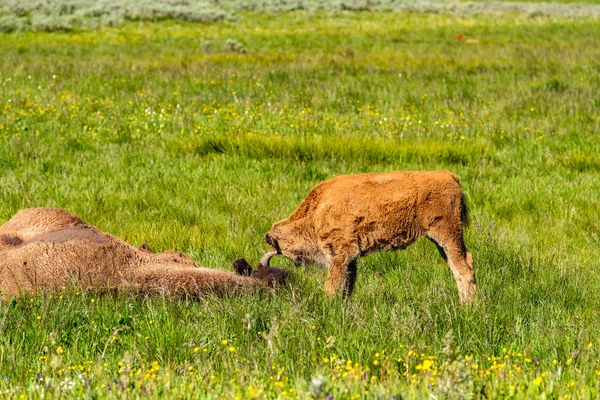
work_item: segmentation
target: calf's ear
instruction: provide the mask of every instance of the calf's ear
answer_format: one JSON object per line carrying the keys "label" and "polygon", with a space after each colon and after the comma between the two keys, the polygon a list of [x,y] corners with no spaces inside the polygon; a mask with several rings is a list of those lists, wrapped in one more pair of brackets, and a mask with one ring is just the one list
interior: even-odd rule
{"label": "calf's ear", "polygon": [[264,238],[265,242],[271,246],[271,247],[277,251],[277,253],[281,253],[281,249],[280,248],[277,239],[269,232],[265,234]]}
{"label": "calf's ear", "polygon": [[252,273],[252,268],[248,262],[243,258],[239,258],[234,261],[234,266],[233,264],[234,269],[238,275],[245,276],[250,276]]}

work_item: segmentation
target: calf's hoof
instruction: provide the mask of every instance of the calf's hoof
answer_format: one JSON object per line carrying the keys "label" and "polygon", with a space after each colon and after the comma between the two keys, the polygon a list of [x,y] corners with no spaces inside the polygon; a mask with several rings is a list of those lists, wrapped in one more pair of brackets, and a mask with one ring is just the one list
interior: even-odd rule
{"label": "calf's hoof", "polygon": [[476,295],[476,284],[474,283],[467,283],[459,292],[459,300],[462,305],[469,305],[474,303]]}

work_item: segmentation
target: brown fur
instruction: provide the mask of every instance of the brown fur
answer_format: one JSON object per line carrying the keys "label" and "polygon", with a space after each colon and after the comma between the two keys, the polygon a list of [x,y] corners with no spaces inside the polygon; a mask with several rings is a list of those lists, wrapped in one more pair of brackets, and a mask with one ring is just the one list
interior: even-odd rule
{"label": "brown fur", "polygon": [[264,266],[259,264],[257,269],[253,270],[246,260],[242,258],[236,260],[234,264],[234,268],[239,275],[247,276],[251,276],[257,279],[265,281],[272,285],[276,285],[281,282],[285,282],[289,276],[289,272],[281,269]]}
{"label": "brown fur", "polygon": [[[208,291],[233,292],[255,288],[263,288],[279,282],[266,277],[247,277],[224,271],[200,267],[186,255],[169,251],[158,254],[153,253],[146,244],[139,249],[92,226],[86,224],[79,218],[63,210],[50,208],[22,210],[0,228],[0,294],[5,298],[36,292],[55,291],[72,284],[95,290],[129,289],[141,292],[159,292],[191,295]],[[272,269],[272,276],[279,276],[279,271]]]}
{"label": "brown fur", "polygon": [[316,185],[288,219],[275,223],[265,237],[266,242],[278,253],[287,257],[297,264],[318,263],[328,265],[328,273],[325,285],[326,294],[333,295],[341,291],[346,295],[351,295],[356,278],[356,260],[360,257],[376,252],[406,248],[421,236],[425,236],[434,242],[443,258],[448,262],[457,283],[461,301],[466,302],[470,300],[476,288],[472,257],[465,247],[463,233],[467,220],[467,209],[459,183],[459,177],[449,171],[421,171],[417,172],[397,172],[340,176]]}

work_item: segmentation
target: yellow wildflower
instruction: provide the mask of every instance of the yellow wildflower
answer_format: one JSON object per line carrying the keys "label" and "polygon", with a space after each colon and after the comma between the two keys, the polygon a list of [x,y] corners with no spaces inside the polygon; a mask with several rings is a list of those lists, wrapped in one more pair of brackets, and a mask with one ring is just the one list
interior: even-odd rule
{"label": "yellow wildflower", "polygon": [[423,361],[422,368],[424,370],[430,370],[433,365],[433,361],[427,359]]}

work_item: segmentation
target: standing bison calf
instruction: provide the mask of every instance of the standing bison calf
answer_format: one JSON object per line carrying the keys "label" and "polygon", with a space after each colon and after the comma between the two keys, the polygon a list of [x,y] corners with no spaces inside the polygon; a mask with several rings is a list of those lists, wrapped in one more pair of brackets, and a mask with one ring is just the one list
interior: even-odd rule
{"label": "standing bison calf", "polygon": [[299,265],[309,263],[325,264],[329,267],[324,291],[331,296],[341,291],[346,296],[351,295],[356,279],[356,262],[359,257],[376,252],[406,248],[420,237],[425,236],[435,243],[441,255],[450,267],[457,283],[461,302],[468,302],[474,294],[476,287],[472,256],[466,249],[463,239],[463,232],[467,222],[467,209],[459,183],[459,177],[447,171],[422,171],[418,172],[397,172],[340,176],[316,185],[288,219],[275,223],[265,237],[265,241],[273,248],[262,257],[261,265],[267,266],[274,255],[281,254]]}

